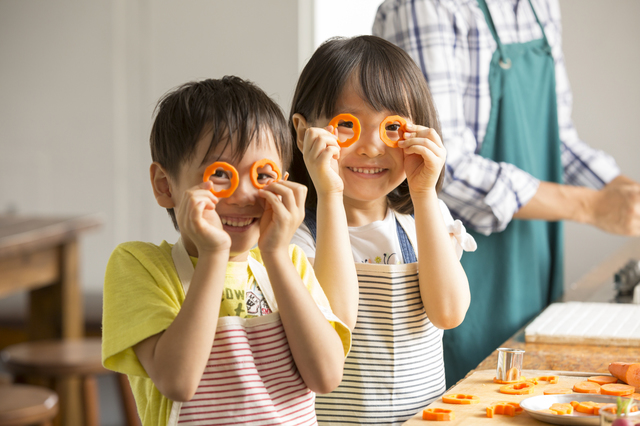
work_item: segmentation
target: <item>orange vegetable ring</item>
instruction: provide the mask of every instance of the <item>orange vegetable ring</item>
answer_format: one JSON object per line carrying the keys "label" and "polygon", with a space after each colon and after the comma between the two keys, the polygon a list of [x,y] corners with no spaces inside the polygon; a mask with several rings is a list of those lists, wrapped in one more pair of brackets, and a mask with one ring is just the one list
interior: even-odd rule
{"label": "orange vegetable ring", "polygon": [[479,397],[474,395],[464,394],[451,394],[447,395],[443,395],[442,400],[444,403],[457,404],[475,404],[479,402]]}
{"label": "orange vegetable ring", "polygon": [[549,376],[539,376],[532,380],[535,384],[538,384],[539,381],[545,381],[551,384],[557,384],[558,382],[558,376],[554,376],[553,375]]}
{"label": "orange vegetable ring", "polygon": [[397,148],[398,144],[398,141],[394,141],[390,139],[387,135],[386,130],[386,125],[393,122],[397,121],[401,123],[401,127],[404,128],[406,125],[406,120],[399,116],[395,115],[393,116],[389,116],[384,119],[381,123],[379,129],[379,134],[382,141],[388,146],[392,148]]}
{"label": "orange vegetable ring", "polygon": [[632,395],[635,391],[635,387],[630,385],[622,384],[606,384],[601,386],[600,392],[601,394],[619,396],[628,396]]}
{"label": "orange vegetable ring", "polygon": [[216,197],[221,198],[225,198],[231,196],[237,187],[239,183],[239,178],[237,170],[231,165],[225,162],[215,162],[206,168],[203,177],[203,182],[207,182],[212,174],[219,168],[220,168],[226,171],[231,172],[231,176],[230,187],[224,190],[216,191],[212,188],[211,191]]}
{"label": "orange vegetable ring", "polygon": [[265,158],[261,160],[257,161],[252,165],[251,172],[251,179],[254,186],[258,189],[264,188],[268,184],[260,184],[258,181],[258,168],[263,167],[266,165],[270,165],[277,176],[274,181],[278,181],[281,177],[281,173],[279,169],[275,163],[271,160]]}
{"label": "orange vegetable ring", "polygon": [[502,393],[516,395],[524,395],[533,393],[535,386],[534,382],[522,382],[514,384],[507,385],[500,387],[499,391]]}
{"label": "orange vegetable ring", "polygon": [[354,136],[350,138],[343,142],[338,140],[338,145],[343,148],[351,145],[359,139],[361,131],[361,128],[359,120],[351,114],[344,113],[336,116],[331,120],[329,124],[335,128],[337,128],[340,120],[349,121],[353,122],[353,126]]}
{"label": "orange vegetable ring", "polygon": [[616,383],[618,382],[618,378],[611,376],[594,376],[587,379],[589,381],[594,382],[600,385]]}
{"label": "orange vegetable ring", "polygon": [[508,415],[512,417],[523,412],[523,410],[518,403],[514,402],[496,402],[487,407],[486,411],[489,418],[493,418],[495,414],[499,414]]}
{"label": "orange vegetable ring", "polygon": [[428,408],[423,410],[423,420],[447,421],[454,420],[455,416],[453,410],[437,408]]}
{"label": "orange vegetable ring", "polygon": [[545,395],[549,395],[566,394],[570,394],[574,392],[570,389],[566,388],[550,388],[543,391],[544,396]]}
{"label": "orange vegetable ring", "polygon": [[519,379],[511,381],[507,381],[499,380],[495,377],[494,376],[493,382],[499,384],[511,384],[518,383],[526,381],[526,378],[523,376],[522,375]]}
{"label": "orange vegetable ring", "polygon": [[549,409],[559,415],[569,415],[573,413],[574,407],[569,403],[553,403]]}
{"label": "orange vegetable ring", "polygon": [[583,393],[590,393],[599,394],[600,392],[600,385],[594,382],[586,381],[582,381],[574,384],[573,389],[574,392]]}

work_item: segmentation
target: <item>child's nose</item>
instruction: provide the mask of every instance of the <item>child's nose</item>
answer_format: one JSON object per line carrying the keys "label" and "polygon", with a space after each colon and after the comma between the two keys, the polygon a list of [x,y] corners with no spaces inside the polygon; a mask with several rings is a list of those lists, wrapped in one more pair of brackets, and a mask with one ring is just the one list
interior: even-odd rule
{"label": "child's nose", "polygon": [[240,176],[238,187],[228,199],[228,203],[239,206],[253,205],[258,197],[258,189],[254,187],[254,186],[249,176]]}
{"label": "child's nose", "polygon": [[380,137],[378,128],[372,129],[363,130],[358,141],[356,143],[356,151],[358,155],[365,155],[372,158],[383,155],[387,147]]}

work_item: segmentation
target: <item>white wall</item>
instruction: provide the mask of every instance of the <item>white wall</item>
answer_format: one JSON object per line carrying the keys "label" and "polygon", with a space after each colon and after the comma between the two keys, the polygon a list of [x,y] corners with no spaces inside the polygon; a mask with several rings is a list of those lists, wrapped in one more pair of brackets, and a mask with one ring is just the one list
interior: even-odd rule
{"label": "white wall", "polygon": [[[0,212],[17,209],[18,213],[64,215],[103,212],[106,226],[82,238],[82,280],[88,293],[100,294],[107,257],[118,242],[135,239],[152,241],[173,240],[177,237],[164,210],[156,206],[148,181],[149,152],[148,137],[154,104],[165,91],[188,80],[234,74],[256,81],[288,111],[298,72],[315,45],[332,35],[368,34],[379,0],[340,2],[332,0],[236,0],[232,1],[178,0],[1,0],[0,11]],[[640,115],[640,48],[640,28],[634,21],[640,14],[640,2],[633,0],[562,0],[566,60],[575,95],[575,121],[584,140],[613,154],[628,175],[640,181],[640,155],[635,127]],[[626,240],[588,228],[569,224],[567,231],[567,280],[574,280]],[[315,24],[311,20],[314,10],[320,18]],[[0,314],[8,307],[0,303]]]}

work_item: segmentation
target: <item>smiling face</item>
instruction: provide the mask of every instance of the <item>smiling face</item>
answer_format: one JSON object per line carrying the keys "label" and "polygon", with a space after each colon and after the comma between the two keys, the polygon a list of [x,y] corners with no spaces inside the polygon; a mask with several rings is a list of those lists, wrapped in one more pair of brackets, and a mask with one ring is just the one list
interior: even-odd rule
{"label": "smiling face", "polygon": [[[282,163],[270,131],[260,132],[262,140],[254,140],[243,155],[238,158],[234,158],[231,147],[221,143],[205,158],[211,140],[210,135],[205,135],[200,139],[194,156],[183,164],[176,179],[172,179],[171,197],[174,204],[178,206],[186,190],[202,183],[205,170],[210,164],[216,161],[229,163],[237,170],[239,179],[237,187],[230,197],[220,199],[216,206],[216,211],[221,220],[224,230],[231,236],[231,244],[230,261],[246,260],[249,250],[258,243],[260,232],[259,224],[265,208],[265,200],[258,196],[259,189],[255,187],[251,178],[252,166],[258,161],[266,158],[272,160],[278,168],[282,170]],[[257,183],[266,184],[276,175],[269,166],[258,168]],[[225,181],[229,179],[229,175],[220,170],[210,176],[215,185],[226,186]],[[194,254],[195,246],[189,241],[184,241],[186,247],[190,254]]]}
{"label": "smiling face", "polygon": [[[344,89],[336,104],[336,110],[340,113],[350,113],[359,119],[361,127],[360,139],[348,147],[341,148],[339,162],[339,172],[344,184],[344,194],[346,203],[352,200],[355,206],[367,204],[372,202],[386,205],[386,196],[401,183],[406,177],[404,170],[404,155],[402,149],[389,147],[380,139],[379,129],[380,123],[394,113],[390,111],[377,111],[361,98],[353,84],[346,84]],[[332,118],[324,118],[318,120],[314,125],[320,127],[326,126]],[[395,129],[394,123],[388,125],[389,133]],[[349,123],[342,123],[337,126],[349,126]]]}

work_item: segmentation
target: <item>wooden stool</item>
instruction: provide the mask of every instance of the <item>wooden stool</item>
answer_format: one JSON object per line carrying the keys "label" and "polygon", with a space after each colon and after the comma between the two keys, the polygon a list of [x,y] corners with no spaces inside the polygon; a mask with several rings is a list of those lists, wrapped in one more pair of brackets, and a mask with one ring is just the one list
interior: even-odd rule
{"label": "wooden stool", "polygon": [[0,387],[0,426],[19,426],[36,425],[49,426],[56,415],[58,411],[58,397],[56,393],[46,388],[37,386],[14,384],[2,384]]}
{"label": "wooden stool", "polygon": [[[27,342],[9,346],[0,353],[1,358],[8,370],[15,374],[19,378],[45,378],[54,380],[53,388],[57,389],[64,380],[78,376],[81,380],[84,422],[86,426],[99,426],[98,389],[96,375],[113,373],[103,367],[101,361],[101,338],[86,338],[77,340],[50,340]],[[118,373],[118,381],[126,419],[128,426],[135,426],[140,425],[133,396],[126,376]],[[64,418],[65,400],[60,400],[63,409],[61,414]],[[60,390],[59,395],[65,395]]]}

